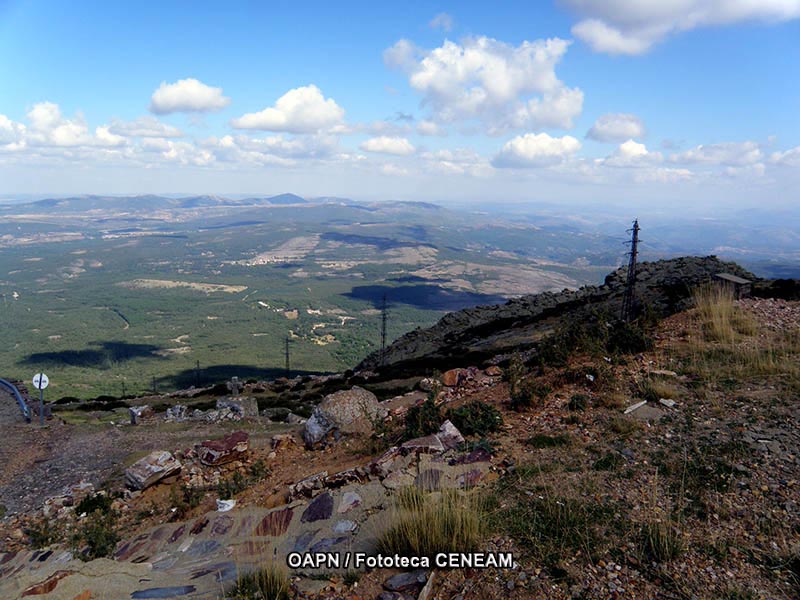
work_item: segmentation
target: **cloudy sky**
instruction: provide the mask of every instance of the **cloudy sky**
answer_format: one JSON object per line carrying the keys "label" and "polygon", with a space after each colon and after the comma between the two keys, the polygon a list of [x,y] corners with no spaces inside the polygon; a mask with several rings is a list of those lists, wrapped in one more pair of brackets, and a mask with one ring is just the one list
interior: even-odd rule
{"label": "cloudy sky", "polygon": [[795,205],[800,182],[800,0],[551,0],[515,2],[391,3],[363,2],[67,2],[0,0],[0,195],[66,193],[280,193],[419,200],[611,202],[630,205],[787,206]]}

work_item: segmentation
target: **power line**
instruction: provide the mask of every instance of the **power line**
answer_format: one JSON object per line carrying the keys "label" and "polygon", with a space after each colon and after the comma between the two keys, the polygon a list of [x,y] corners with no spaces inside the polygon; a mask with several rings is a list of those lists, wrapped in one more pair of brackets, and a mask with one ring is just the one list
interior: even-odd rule
{"label": "power line", "polygon": [[623,300],[621,319],[627,323],[634,319],[636,315],[636,302],[635,291],[639,236],[640,227],[637,219],[634,220],[632,229],[628,230],[631,234],[629,257],[626,285]]}

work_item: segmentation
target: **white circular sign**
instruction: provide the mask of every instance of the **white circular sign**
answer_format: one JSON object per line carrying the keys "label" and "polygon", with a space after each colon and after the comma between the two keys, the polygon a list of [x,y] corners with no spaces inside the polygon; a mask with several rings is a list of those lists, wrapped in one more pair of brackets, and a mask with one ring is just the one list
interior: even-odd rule
{"label": "white circular sign", "polygon": [[48,387],[49,383],[49,378],[43,373],[37,373],[33,378],[33,384],[36,389],[42,390]]}

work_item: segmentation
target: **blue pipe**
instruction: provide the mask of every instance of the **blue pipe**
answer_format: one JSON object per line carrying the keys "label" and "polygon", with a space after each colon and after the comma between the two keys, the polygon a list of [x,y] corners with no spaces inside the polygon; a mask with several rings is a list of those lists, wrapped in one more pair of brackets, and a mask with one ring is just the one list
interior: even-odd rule
{"label": "blue pipe", "polygon": [[25,418],[26,422],[31,423],[31,418],[30,411],[24,399],[17,388],[13,384],[6,380],[0,378],[0,387],[2,387],[14,395]]}

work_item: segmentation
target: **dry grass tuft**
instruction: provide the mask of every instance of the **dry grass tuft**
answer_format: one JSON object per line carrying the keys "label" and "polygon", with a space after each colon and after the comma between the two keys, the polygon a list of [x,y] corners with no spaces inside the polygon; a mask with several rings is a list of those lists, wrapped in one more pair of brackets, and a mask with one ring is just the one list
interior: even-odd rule
{"label": "dry grass tuft", "polygon": [[451,490],[427,494],[414,487],[400,489],[394,510],[390,512],[390,523],[378,540],[379,551],[386,554],[396,554],[408,556],[425,556],[432,557],[441,552],[467,552],[477,550],[484,535],[484,523],[482,503],[474,493],[467,493]]}
{"label": "dry grass tuft", "polygon": [[290,600],[290,586],[288,573],[284,567],[271,561],[267,566],[254,571],[239,575],[235,584],[225,595],[226,600]]}

